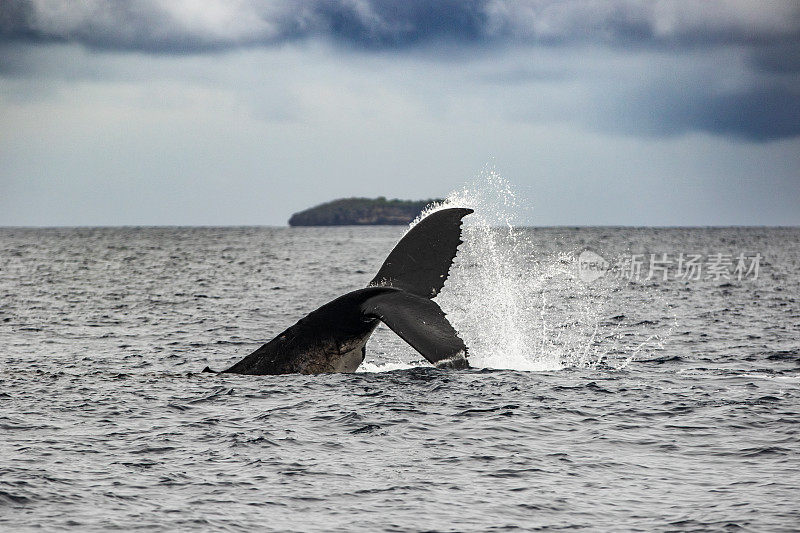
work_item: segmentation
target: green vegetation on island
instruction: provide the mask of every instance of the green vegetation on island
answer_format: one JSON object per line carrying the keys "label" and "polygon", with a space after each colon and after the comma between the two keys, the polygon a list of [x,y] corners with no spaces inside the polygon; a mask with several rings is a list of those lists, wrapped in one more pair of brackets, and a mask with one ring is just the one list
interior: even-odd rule
{"label": "green vegetation on island", "polygon": [[431,203],[443,201],[438,199],[415,201],[401,200],[397,199],[387,200],[384,196],[373,199],[365,198],[350,198],[340,199],[318,205],[292,215],[288,222],[290,226],[322,226],[345,225],[402,225],[409,224]]}

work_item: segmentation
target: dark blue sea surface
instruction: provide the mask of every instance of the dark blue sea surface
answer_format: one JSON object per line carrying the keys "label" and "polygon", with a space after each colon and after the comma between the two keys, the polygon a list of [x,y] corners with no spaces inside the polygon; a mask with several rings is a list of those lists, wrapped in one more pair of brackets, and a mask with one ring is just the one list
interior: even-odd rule
{"label": "dark blue sea surface", "polygon": [[[526,530],[649,531],[798,531],[800,516],[800,228],[542,228],[511,230],[471,227],[439,301],[470,348],[474,370],[435,370],[385,327],[375,333],[360,373],[329,375],[241,376],[198,373],[206,365],[222,370],[318,306],[369,281],[404,230],[396,227],[245,228],[148,228],[0,229],[0,530],[301,531],[501,531]],[[587,248],[612,263],[634,256],[731,255],[731,274],[722,278],[679,279],[676,272],[611,280],[611,273],[591,283],[580,279],[576,258]],[[759,271],[739,278],[733,271],[738,254],[760,254]]]}

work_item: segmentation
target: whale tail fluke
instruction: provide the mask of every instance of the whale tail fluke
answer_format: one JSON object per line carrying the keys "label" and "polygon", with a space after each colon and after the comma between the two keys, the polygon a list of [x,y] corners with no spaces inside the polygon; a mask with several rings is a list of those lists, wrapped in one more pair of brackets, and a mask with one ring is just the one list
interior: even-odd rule
{"label": "whale tail fluke", "polygon": [[[223,372],[242,374],[269,374],[339,372],[354,372],[364,359],[366,343],[380,320],[384,323],[430,362],[441,368],[468,368],[466,346],[439,306],[431,300],[442,289],[461,241],[461,219],[474,211],[466,208],[447,208],[430,214],[407,232],[390,253],[377,274],[368,287],[350,292],[323,305]],[[213,372],[207,366],[204,372]]]}
{"label": "whale tail fluke", "polygon": [[461,226],[463,217],[474,211],[468,208],[447,208],[430,214],[407,232],[390,253],[370,285],[392,287],[401,290],[381,293],[366,300],[362,306],[362,312],[367,316],[379,319],[434,365],[442,367],[467,368],[467,348],[439,306],[431,300],[440,292],[447,278],[458,247],[461,243]]}
{"label": "whale tail fluke", "polygon": [[375,277],[370,282],[369,286],[391,286],[421,297],[430,299],[436,296],[442,288],[447,278],[451,264],[461,243],[460,228],[463,217],[474,212],[468,208],[448,208],[431,213],[407,232],[390,253]]}
{"label": "whale tail fluke", "polygon": [[402,290],[378,293],[368,299],[362,305],[362,311],[365,316],[379,319],[435,366],[453,368],[467,368],[467,348],[439,306],[433,301]]}

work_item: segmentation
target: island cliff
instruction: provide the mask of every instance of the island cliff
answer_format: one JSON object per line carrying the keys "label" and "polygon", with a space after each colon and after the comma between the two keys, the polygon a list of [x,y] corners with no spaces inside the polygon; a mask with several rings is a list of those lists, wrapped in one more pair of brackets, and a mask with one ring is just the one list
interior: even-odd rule
{"label": "island cliff", "polygon": [[363,198],[352,198],[340,199],[318,205],[292,215],[288,222],[290,226],[321,226],[344,225],[404,225],[413,221],[430,203],[443,201],[438,199],[415,201],[400,200],[396,199],[388,200],[384,197],[379,197],[375,199]]}

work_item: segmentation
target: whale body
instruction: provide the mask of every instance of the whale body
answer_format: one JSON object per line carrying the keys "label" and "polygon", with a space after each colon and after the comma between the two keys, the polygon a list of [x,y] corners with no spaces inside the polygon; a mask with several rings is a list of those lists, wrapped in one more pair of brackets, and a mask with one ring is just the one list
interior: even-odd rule
{"label": "whale body", "polygon": [[398,242],[368,286],[345,294],[323,305],[223,372],[259,375],[296,373],[309,374],[355,371],[365,358],[366,344],[379,322],[383,322],[431,363],[439,367],[468,368],[467,348],[438,305],[432,300],[443,287],[459,245],[462,218],[474,211],[466,208],[447,208],[432,213],[418,223]]}

